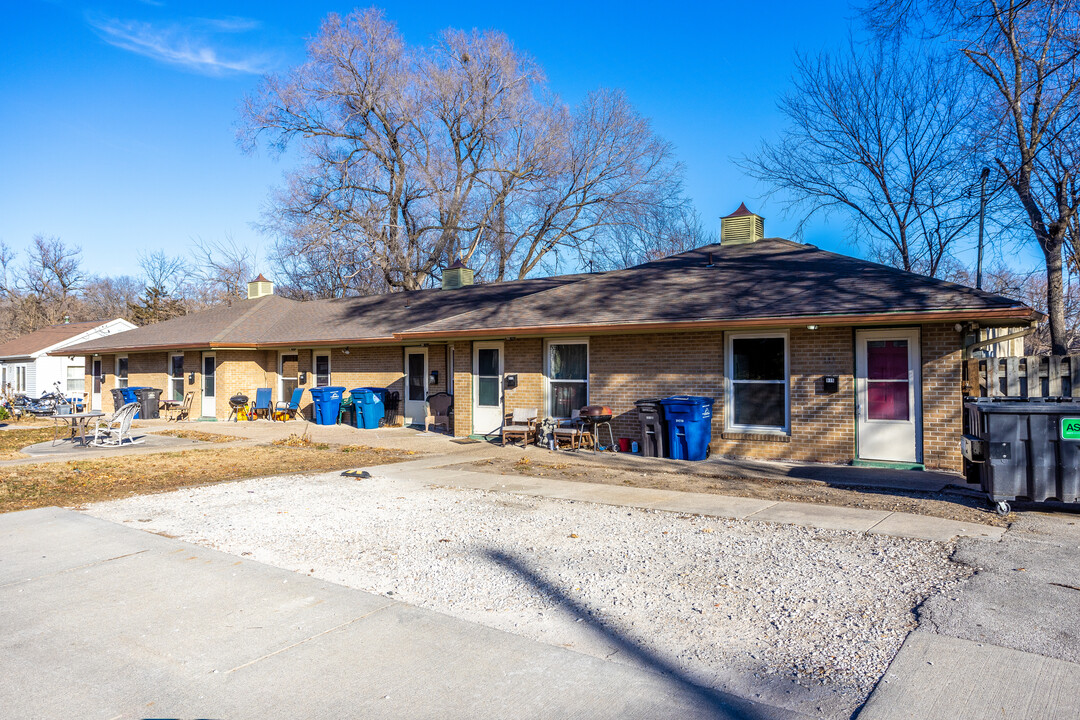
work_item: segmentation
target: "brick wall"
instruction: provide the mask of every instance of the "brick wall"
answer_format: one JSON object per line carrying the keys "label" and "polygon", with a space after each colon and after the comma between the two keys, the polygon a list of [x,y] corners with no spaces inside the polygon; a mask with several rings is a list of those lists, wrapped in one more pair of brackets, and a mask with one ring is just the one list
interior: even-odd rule
{"label": "brick wall", "polygon": [[453,344],[454,356],[454,380],[453,384],[454,404],[454,423],[453,434],[457,436],[469,436],[472,432],[472,343],[468,341],[458,341]]}
{"label": "brick wall", "polygon": [[921,336],[923,394],[922,399],[924,464],[929,468],[959,472],[963,469],[959,446],[962,430],[962,339],[952,325],[941,324],[923,326]]}

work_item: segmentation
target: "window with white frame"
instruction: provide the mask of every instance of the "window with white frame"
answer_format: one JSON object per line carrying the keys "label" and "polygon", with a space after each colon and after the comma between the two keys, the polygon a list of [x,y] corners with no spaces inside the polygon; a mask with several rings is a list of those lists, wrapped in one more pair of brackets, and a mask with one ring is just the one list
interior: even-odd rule
{"label": "window with white frame", "polygon": [[170,356],[169,363],[169,381],[171,401],[183,402],[184,398],[184,354],[175,354]]}
{"label": "window with white frame", "polygon": [[786,433],[789,429],[789,382],[788,337],[786,333],[729,333],[727,337],[726,375],[727,379],[727,427],[736,431],[766,433]]}
{"label": "window with white frame", "polygon": [[116,359],[116,369],[115,373],[116,379],[116,386],[119,388],[124,388],[128,387],[128,356],[121,356]]}
{"label": "window with white frame", "polygon": [[314,355],[315,377],[315,387],[326,387],[330,385],[331,374],[330,365],[330,357],[328,354]]}
{"label": "window with white frame", "polygon": [[15,392],[26,392],[26,369],[25,365],[15,366]]}
{"label": "window with white frame", "polygon": [[85,364],[67,366],[66,371],[66,388],[65,393],[70,398],[77,398],[82,396],[85,386]]}
{"label": "window with white frame", "polygon": [[557,418],[570,418],[573,410],[579,410],[588,404],[588,385],[589,369],[587,340],[560,340],[548,342],[547,353],[548,415]]}

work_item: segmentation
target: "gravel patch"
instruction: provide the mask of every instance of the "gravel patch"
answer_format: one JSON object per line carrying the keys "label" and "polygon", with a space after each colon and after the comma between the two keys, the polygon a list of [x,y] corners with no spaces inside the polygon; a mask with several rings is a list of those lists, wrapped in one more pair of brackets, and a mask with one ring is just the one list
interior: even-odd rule
{"label": "gravel patch", "polygon": [[539,640],[618,661],[673,670],[704,685],[818,716],[846,717],[863,702],[916,622],[912,609],[930,594],[947,589],[970,572],[949,560],[951,544],[756,522],[727,520],[482,491],[436,487],[402,480],[341,478],[337,473],[249,480],[100,503],[86,509],[92,515],[157,532]]}

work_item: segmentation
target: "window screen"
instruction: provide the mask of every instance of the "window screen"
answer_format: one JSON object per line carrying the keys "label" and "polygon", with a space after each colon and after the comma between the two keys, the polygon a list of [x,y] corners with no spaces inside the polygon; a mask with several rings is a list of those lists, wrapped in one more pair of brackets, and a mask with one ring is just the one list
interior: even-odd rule
{"label": "window screen", "polygon": [[330,360],[329,356],[323,355],[317,355],[315,358],[315,373],[316,387],[325,387],[330,385]]}
{"label": "window screen", "polygon": [[549,343],[548,364],[550,415],[557,418],[570,418],[573,410],[579,410],[588,404],[588,345],[584,343]]}
{"label": "window screen", "polygon": [[128,387],[128,358],[122,357],[117,359],[116,379],[117,383],[117,387],[124,388]]}
{"label": "window screen", "polygon": [[769,337],[732,337],[729,346],[730,355],[729,364],[731,391],[731,424],[736,427],[750,430],[757,429],[774,431],[787,429],[788,380],[786,370],[786,338],[782,336]]}
{"label": "window screen", "polygon": [[68,366],[66,377],[66,394],[70,397],[76,398],[82,395],[84,391],[85,383],[84,379],[85,375],[85,365],[79,365],[77,366]]}

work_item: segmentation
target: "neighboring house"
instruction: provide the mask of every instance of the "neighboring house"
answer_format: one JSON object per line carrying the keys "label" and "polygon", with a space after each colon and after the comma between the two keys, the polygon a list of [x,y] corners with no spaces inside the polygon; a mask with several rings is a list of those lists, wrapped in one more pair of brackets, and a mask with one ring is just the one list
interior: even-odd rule
{"label": "neighboring house", "polygon": [[720,243],[620,271],[471,286],[471,272],[459,265],[446,269],[441,289],[356,298],[296,302],[272,295],[272,285],[261,277],[249,285],[250,299],[70,348],[108,369],[112,358],[126,352],[133,383],[161,386],[176,400],[189,390],[198,396],[194,414],[225,419],[230,395],[270,386],[278,400],[294,388],[326,385],[387,387],[401,391],[406,422],[422,423],[427,395],[443,390],[455,395],[454,435],[483,435],[498,431],[505,411],[536,407],[542,416],[565,417],[586,403],[612,406],[616,436],[636,438],[639,432],[634,400],[680,393],[715,397],[712,450],[719,454],[766,459],[830,462],[882,462],[960,470],[962,340],[978,327],[1023,327],[1039,316],[1031,308],[1003,297],[764,235],[764,220],[742,208],[723,219]]}
{"label": "neighboring house", "polygon": [[106,337],[113,334],[134,329],[134,324],[120,318],[108,321],[93,321],[52,325],[0,344],[0,387],[13,393],[23,393],[32,398],[53,390],[58,381],[62,390],[69,396],[81,398],[86,390],[86,384],[83,357],[58,355],[68,346]]}

